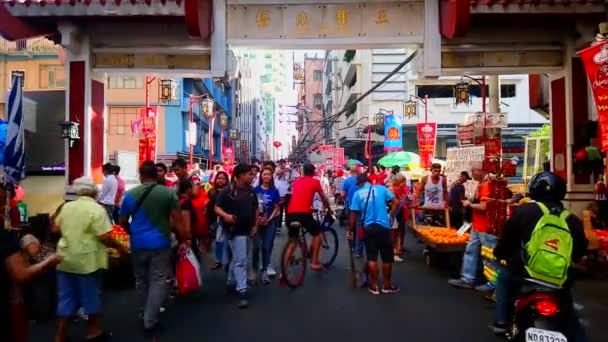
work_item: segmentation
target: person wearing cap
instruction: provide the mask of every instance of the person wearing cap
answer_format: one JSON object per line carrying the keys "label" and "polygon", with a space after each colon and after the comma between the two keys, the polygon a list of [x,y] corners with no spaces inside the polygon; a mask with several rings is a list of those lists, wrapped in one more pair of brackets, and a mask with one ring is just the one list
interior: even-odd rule
{"label": "person wearing cap", "polygon": [[[357,183],[361,188],[354,194],[350,207],[350,212],[349,228],[347,232],[347,240],[352,241],[358,225],[358,221],[362,222],[367,261],[367,269],[369,273],[368,291],[374,295],[395,293],[399,291],[399,287],[392,283],[392,265],[394,261],[393,245],[391,239],[391,229],[390,218],[395,216],[399,205],[398,199],[384,186],[370,184],[367,174],[362,174],[357,177]],[[382,263],[383,285],[381,289],[378,284],[378,253],[382,257]],[[390,202],[390,217],[387,207]]]}
{"label": "person wearing cap", "polygon": [[117,242],[111,237],[112,225],[104,207],[96,202],[97,194],[97,188],[93,179],[89,177],[81,177],[73,181],[73,189],[78,197],[75,201],[65,203],[55,218],[55,223],[61,234],[57,247],[57,253],[62,259],[57,268],[57,286],[58,298],[57,311],[58,323],[55,341],[62,342],[66,340],[67,330],[69,321],[79,307],[83,307],[84,313],[88,316],[87,341],[102,341],[108,338],[109,334],[102,329],[98,320],[101,309],[101,275],[99,271],[108,268],[108,259],[106,247],[116,248],[122,254],[128,253],[128,248]]}
{"label": "person wearing cap", "polygon": [[463,217],[464,213],[463,202],[466,199],[464,183],[471,179],[467,171],[462,171],[459,176],[457,180],[453,183],[449,193],[450,219],[450,221],[454,227],[459,228],[463,225],[464,222]]}

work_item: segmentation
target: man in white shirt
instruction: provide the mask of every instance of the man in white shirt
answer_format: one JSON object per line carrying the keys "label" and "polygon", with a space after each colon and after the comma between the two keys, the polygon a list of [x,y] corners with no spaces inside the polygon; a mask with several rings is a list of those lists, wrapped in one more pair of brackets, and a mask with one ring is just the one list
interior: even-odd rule
{"label": "man in white shirt", "polygon": [[107,210],[109,217],[110,221],[114,224],[113,217],[112,213],[113,213],[115,205],[116,194],[118,190],[118,182],[114,173],[114,167],[111,163],[107,163],[103,165],[102,169],[105,179],[102,186],[101,190],[98,196],[98,202]]}

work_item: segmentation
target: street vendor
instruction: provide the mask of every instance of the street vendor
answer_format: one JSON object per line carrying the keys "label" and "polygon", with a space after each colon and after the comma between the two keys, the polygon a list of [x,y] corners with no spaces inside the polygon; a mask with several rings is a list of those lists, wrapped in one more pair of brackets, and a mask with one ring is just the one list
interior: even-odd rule
{"label": "street vendor", "polygon": [[[431,174],[423,178],[417,192],[417,198],[424,198],[424,208],[433,209],[443,209],[448,207],[448,192],[447,179],[445,176],[441,176],[441,165],[437,163],[433,163],[431,167]],[[427,222],[434,226],[445,226],[446,222],[445,211],[429,210],[424,213]]]}

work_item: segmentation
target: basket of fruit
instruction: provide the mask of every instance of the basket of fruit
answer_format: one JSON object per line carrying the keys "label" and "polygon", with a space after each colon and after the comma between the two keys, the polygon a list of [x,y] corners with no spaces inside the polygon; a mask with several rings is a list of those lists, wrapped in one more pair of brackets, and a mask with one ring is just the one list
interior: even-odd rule
{"label": "basket of fruit", "polygon": [[[129,236],[125,230],[119,225],[114,225],[110,234],[113,239],[123,245],[129,248],[130,244]],[[113,248],[108,248],[108,256],[112,259],[120,259],[125,256],[121,256],[117,250]]]}

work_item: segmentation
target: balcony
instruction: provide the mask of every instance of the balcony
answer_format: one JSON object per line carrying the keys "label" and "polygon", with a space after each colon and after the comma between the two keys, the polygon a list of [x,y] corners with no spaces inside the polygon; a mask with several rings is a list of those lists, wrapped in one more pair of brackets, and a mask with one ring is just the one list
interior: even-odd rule
{"label": "balcony", "polygon": [[58,50],[57,46],[51,41],[47,39],[43,38],[37,38],[33,39],[25,40],[20,40],[13,42],[2,39],[0,39],[0,53],[21,54],[57,54]]}

